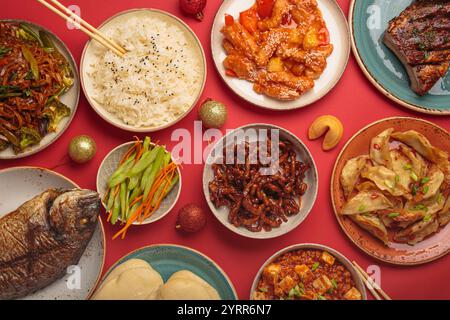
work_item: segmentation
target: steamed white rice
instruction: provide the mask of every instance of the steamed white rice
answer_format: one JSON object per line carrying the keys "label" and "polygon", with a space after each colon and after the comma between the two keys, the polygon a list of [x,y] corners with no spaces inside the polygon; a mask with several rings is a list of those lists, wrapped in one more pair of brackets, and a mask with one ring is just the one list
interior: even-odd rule
{"label": "steamed white rice", "polygon": [[202,58],[196,45],[189,41],[185,32],[179,25],[169,23],[156,17],[139,16],[128,19],[125,24],[106,30],[106,34],[127,49],[128,52],[123,59],[101,45],[95,44],[95,57],[91,65],[89,74],[93,81],[94,91],[93,99],[108,111],[126,124],[135,127],[158,127],[174,121],[186,112],[193,104],[201,89],[203,77],[202,70]]}

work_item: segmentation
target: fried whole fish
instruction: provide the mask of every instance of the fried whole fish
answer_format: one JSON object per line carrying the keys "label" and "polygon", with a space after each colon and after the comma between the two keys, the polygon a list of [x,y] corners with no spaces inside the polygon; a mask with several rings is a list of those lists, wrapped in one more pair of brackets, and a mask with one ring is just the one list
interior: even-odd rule
{"label": "fried whole fish", "polygon": [[96,228],[100,206],[100,200],[97,193],[89,190],[73,190],[65,191],[50,189],[26,202],[15,211],[0,218],[0,299],[14,299],[26,296],[49,285],[65,275],[67,267],[78,263],[86,248]]}

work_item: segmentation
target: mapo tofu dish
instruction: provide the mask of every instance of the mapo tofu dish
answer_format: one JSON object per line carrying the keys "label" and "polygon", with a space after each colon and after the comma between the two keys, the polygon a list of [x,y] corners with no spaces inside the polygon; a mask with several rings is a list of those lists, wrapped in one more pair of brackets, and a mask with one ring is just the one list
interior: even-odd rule
{"label": "mapo tofu dish", "polygon": [[224,36],[223,45],[227,55],[223,63],[228,76],[235,77],[252,82],[257,93],[281,100],[294,100],[312,89],[315,85],[314,81],[321,76],[327,65],[327,59],[333,51],[333,46],[330,42],[330,35],[316,0],[257,0],[253,7],[241,13],[238,20],[229,15],[225,15],[225,25],[222,30]]}
{"label": "mapo tofu dish", "polygon": [[358,156],[347,161],[342,170],[340,178],[340,182],[346,201],[340,212],[387,245],[391,242],[404,243],[412,245],[422,241],[448,224],[450,220],[450,168],[449,153],[433,146],[425,136],[418,132],[411,130],[403,132],[396,132],[391,128],[382,132],[371,140],[369,154]]}
{"label": "mapo tofu dish", "polygon": [[253,296],[254,300],[362,300],[361,292],[357,289],[356,284],[349,270],[332,255],[325,251],[310,249],[304,249],[287,252],[281,255],[265,267]]}

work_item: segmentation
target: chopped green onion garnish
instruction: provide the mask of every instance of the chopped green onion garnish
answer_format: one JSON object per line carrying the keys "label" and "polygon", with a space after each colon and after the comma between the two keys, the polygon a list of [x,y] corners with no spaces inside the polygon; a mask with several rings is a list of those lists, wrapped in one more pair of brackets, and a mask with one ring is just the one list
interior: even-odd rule
{"label": "chopped green onion garnish", "polygon": [[292,288],[289,293],[288,295],[290,299],[291,298],[294,297],[295,293],[295,292],[294,288]]}
{"label": "chopped green onion garnish", "polygon": [[413,180],[417,182],[418,180],[418,176],[413,172],[411,172],[410,176]]}
{"label": "chopped green onion garnish", "polygon": [[424,222],[427,222],[431,220],[432,216],[431,214],[427,214],[423,219]]}
{"label": "chopped green onion garnish", "polygon": [[410,164],[406,164],[403,168],[406,170],[411,170],[412,169],[412,165]]}
{"label": "chopped green onion garnish", "polygon": [[414,185],[412,187],[412,194],[415,196],[417,193],[417,187],[418,186]]}
{"label": "chopped green onion garnish", "polygon": [[400,176],[399,175],[395,175],[395,183],[398,183],[400,180]]}
{"label": "chopped green onion garnish", "polygon": [[418,205],[413,208],[413,210],[418,211],[428,211],[428,209],[425,205],[421,204]]}
{"label": "chopped green onion garnish", "polygon": [[359,212],[363,212],[366,208],[365,205],[361,205],[358,209]]}
{"label": "chopped green onion garnish", "polygon": [[423,189],[423,194],[426,195],[427,194],[429,190],[429,186],[424,186]]}
{"label": "chopped green onion garnish", "polygon": [[320,263],[319,262],[315,262],[313,265],[311,270],[314,271],[320,266]]}
{"label": "chopped green onion garnish", "polygon": [[443,200],[443,194],[441,193],[439,193],[437,198],[437,202],[440,204]]}
{"label": "chopped green onion garnish", "polygon": [[339,286],[338,285],[335,279],[332,279],[331,281],[333,285],[333,286],[335,289]]}
{"label": "chopped green onion garnish", "polygon": [[321,300],[327,300],[324,296],[320,295],[318,295],[318,299]]}
{"label": "chopped green onion garnish", "polygon": [[259,287],[259,291],[264,292],[268,292],[268,289],[265,287],[261,287],[260,289]]}
{"label": "chopped green onion garnish", "polygon": [[399,214],[401,213],[395,212],[388,214],[388,217],[391,218],[395,218],[401,215]]}
{"label": "chopped green onion garnish", "polygon": [[425,177],[421,180],[421,184],[425,184],[430,181],[430,178],[429,177]]}

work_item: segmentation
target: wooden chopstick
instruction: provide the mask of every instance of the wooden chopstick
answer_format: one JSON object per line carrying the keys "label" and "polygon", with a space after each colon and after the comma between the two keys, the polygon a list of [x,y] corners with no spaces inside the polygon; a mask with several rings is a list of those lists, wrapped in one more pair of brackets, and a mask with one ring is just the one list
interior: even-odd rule
{"label": "wooden chopstick", "polygon": [[353,261],[353,263],[355,267],[359,273],[366,281],[366,286],[374,296],[377,300],[382,300],[378,293],[385,299],[388,300],[392,300],[389,295],[386,294],[373,280],[358,264],[357,262]]}
{"label": "wooden chopstick", "polygon": [[[374,289],[373,286],[367,285],[366,282],[367,280],[363,282],[365,282],[366,286],[374,297],[375,297],[376,300],[382,300],[382,299]],[[360,277],[365,280],[366,279],[363,273],[356,267],[355,269]]]}
{"label": "wooden chopstick", "polygon": [[124,53],[123,53],[107,42],[102,38],[96,34],[93,33],[76,21],[72,21],[72,17],[71,17],[60,11],[45,1],[43,0],[36,0],[40,3],[61,17],[67,21],[75,24],[78,28],[85,33],[90,37],[98,42],[115,53],[116,54],[121,57],[124,57]]}
{"label": "wooden chopstick", "polygon": [[127,52],[127,51],[114,41],[106,36],[101,32],[79,16],[75,14],[70,10],[60,3],[59,1],[55,0],[50,0],[52,3],[65,12],[72,18],[76,20],[79,24],[84,26],[84,27],[100,37],[108,43],[124,54]]}

